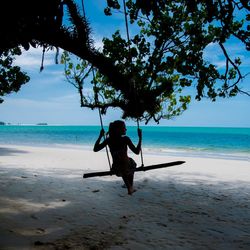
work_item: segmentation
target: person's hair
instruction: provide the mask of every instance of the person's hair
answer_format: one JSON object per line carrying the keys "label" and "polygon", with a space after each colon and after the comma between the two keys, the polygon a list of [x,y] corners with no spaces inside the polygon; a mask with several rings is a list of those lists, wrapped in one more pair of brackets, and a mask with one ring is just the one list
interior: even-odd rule
{"label": "person's hair", "polygon": [[110,123],[109,126],[109,137],[113,138],[121,135],[121,129],[124,127],[125,123],[121,120],[115,120],[115,121]]}

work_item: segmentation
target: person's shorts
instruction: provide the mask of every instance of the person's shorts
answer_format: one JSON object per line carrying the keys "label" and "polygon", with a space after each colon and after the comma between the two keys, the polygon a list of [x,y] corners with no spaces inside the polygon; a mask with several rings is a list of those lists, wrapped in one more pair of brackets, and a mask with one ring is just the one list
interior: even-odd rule
{"label": "person's shorts", "polygon": [[129,156],[128,163],[124,164],[112,164],[112,169],[111,169],[116,175],[120,177],[120,176],[124,176],[133,174],[135,170],[137,165],[135,161],[131,158]]}

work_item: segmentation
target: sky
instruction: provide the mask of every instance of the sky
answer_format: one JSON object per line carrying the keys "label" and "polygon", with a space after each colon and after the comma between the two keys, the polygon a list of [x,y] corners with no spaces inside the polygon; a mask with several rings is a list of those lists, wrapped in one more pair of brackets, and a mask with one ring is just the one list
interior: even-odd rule
{"label": "sky", "polygon": [[[32,48],[21,56],[17,58],[16,62],[31,78],[30,82],[22,86],[20,92],[10,94],[4,97],[4,101],[0,106],[0,121],[13,124],[35,124],[45,122],[51,125],[100,125],[98,111],[80,107],[79,95],[74,87],[66,81],[63,71],[64,66],[60,64],[55,64],[55,51],[50,51],[45,54],[44,71],[40,72],[42,53],[41,49],[36,49]],[[200,102],[193,100],[186,111],[182,115],[170,120],[161,120],[159,125],[164,126],[190,126],[235,127],[250,127],[250,97],[242,94],[233,98],[219,99],[215,102],[205,99]],[[102,38],[111,36],[112,32],[118,29],[125,35],[125,29],[124,16],[118,13],[111,17],[107,17],[102,13],[105,6],[105,1],[101,0],[85,0],[85,10],[91,27],[93,40],[95,41],[95,47],[100,49],[102,46]],[[250,53],[245,51],[243,47],[232,40],[227,46],[231,53],[242,58],[243,63],[241,67],[243,74],[250,72]],[[212,44],[205,51],[206,58],[212,62],[218,67],[223,68],[225,64],[218,52],[218,47]],[[116,109],[109,109],[106,115],[102,117],[105,126],[115,119],[121,119],[121,111]],[[246,90],[250,91],[250,74],[239,84]],[[135,121],[129,120],[125,122],[129,125],[136,125]],[[158,125],[152,122],[148,125]],[[191,90],[194,94],[196,89]]]}

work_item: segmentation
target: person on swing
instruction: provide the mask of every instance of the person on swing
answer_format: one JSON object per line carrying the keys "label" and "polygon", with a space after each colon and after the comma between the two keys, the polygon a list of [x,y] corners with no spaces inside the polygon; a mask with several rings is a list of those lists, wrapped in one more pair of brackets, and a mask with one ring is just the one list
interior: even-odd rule
{"label": "person on swing", "polygon": [[128,191],[128,194],[131,195],[136,191],[133,186],[134,175],[134,171],[136,167],[136,162],[132,158],[128,157],[127,150],[128,148],[134,153],[138,155],[141,150],[142,134],[142,130],[138,128],[138,134],[139,140],[137,146],[134,145],[131,140],[126,134],[126,126],[124,122],[120,120],[115,121],[110,123],[108,133],[108,137],[101,142],[101,140],[105,133],[103,129],[101,130],[98,138],[93,148],[94,152],[97,152],[104,148],[107,144],[109,146],[113,162],[111,171],[112,171],[118,176],[122,177]]}

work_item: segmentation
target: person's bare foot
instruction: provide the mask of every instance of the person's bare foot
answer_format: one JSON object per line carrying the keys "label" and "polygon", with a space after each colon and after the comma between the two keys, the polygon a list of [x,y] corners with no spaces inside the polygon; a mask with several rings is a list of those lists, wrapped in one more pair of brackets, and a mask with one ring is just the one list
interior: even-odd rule
{"label": "person's bare foot", "polygon": [[128,190],[128,195],[131,195],[138,190],[132,188]]}

